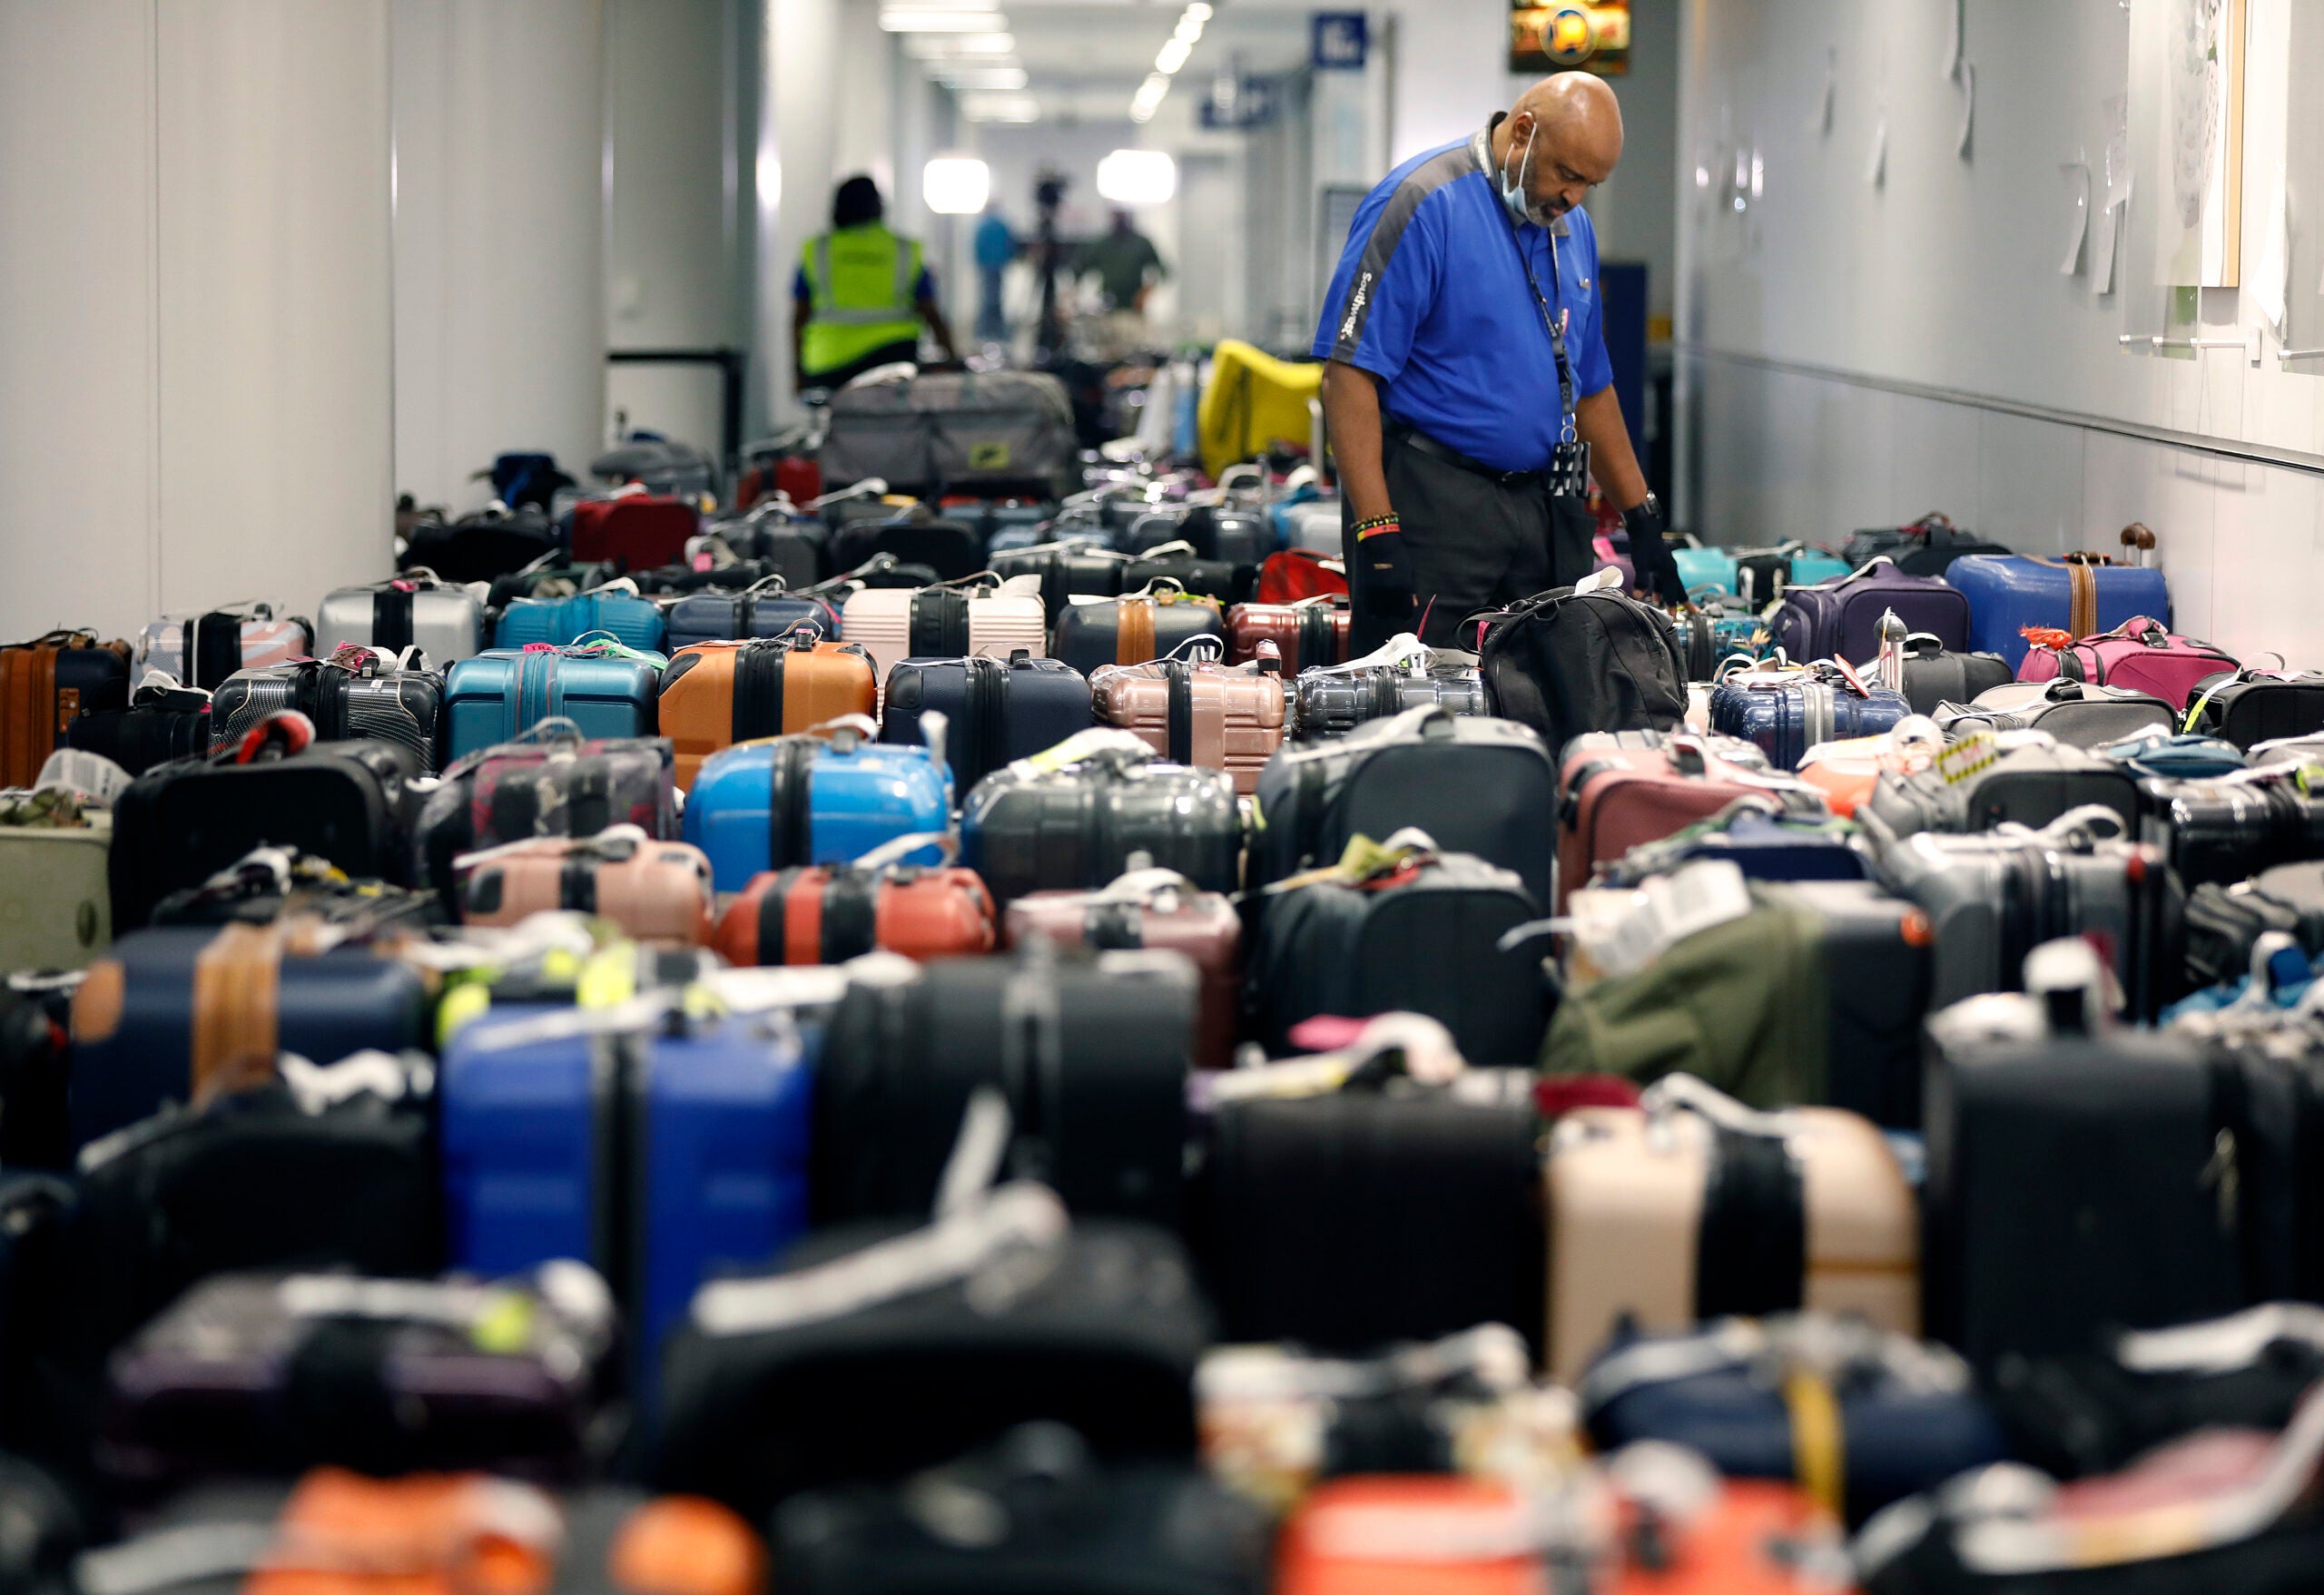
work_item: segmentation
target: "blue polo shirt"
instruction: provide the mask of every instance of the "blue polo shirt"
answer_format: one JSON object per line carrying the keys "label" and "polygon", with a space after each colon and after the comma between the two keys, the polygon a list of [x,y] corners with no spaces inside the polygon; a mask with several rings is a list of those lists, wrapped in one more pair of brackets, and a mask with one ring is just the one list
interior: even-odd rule
{"label": "blue polo shirt", "polygon": [[1595,230],[1584,211],[1570,211],[1554,231],[1528,224],[1513,231],[1489,167],[1490,129],[1468,141],[1423,153],[1392,172],[1360,206],[1327,295],[1312,354],[1318,359],[1340,359],[1380,377],[1385,411],[1486,465],[1511,471],[1544,468],[1561,433],[1561,397],[1550,336],[1520,261],[1521,243],[1552,314],[1564,314],[1577,399],[1608,388],[1613,379],[1604,343]]}

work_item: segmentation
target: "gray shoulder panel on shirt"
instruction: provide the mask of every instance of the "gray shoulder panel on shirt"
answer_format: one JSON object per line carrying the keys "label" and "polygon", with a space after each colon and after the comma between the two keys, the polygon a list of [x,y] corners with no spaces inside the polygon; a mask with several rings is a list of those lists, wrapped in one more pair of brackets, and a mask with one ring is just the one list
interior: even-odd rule
{"label": "gray shoulder panel on shirt", "polygon": [[1343,306],[1334,358],[1352,362],[1359,350],[1373,302],[1373,289],[1382,278],[1412,219],[1425,200],[1447,184],[1477,171],[1472,146],[1464,144],[1446,150],[1413,171],[1393,193],[1374,223]]}

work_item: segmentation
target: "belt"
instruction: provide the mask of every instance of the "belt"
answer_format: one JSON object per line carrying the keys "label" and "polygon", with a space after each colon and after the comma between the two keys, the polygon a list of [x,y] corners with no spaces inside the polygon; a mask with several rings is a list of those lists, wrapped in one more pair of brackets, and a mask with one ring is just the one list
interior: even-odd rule
{"label": "belt", "polygon": [[1541,484],[1546,474],[1540,469],[1521,471],[1502,470],[1469,457],[1405,422],[1393,419],[1384,422],[1384,432],[1410,448],[1507,487],[1531,487]]}

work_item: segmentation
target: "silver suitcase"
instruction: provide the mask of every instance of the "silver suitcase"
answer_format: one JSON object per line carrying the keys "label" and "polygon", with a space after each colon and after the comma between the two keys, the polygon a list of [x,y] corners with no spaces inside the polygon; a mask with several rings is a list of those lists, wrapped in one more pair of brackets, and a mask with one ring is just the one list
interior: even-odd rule
{"label": "silver suitcase", "polygon": [[325,596],[317,613],[316,655],[327,658],[340,645],[352,643],[396,655],[417,644],[431,666],[439,669],[484,651],[487,646],[484,603],[467,587],[434,580],[425,573],[414,573],[391,581],[335,590]]}

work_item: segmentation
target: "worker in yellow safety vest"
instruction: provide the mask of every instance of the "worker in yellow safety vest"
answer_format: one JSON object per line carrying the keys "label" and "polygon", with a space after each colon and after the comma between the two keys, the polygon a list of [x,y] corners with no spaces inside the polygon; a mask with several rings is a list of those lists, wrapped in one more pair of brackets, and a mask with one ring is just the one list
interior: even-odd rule
{"label": "worker in yellow safety vest", "polygon": [[799,389],[836,389],[877,366],[917,359],[921,323],[925,321],[947,361],[955,358],[952,336],[936,300],[934,280],[923,263],[921,243],[899,236],[885,226],[883,200],[872,177],[858,174],[844,181],[834,192],[832,231],[806,242],[795,281],[793,329],[794,369]]}

